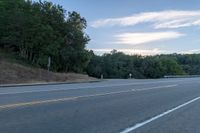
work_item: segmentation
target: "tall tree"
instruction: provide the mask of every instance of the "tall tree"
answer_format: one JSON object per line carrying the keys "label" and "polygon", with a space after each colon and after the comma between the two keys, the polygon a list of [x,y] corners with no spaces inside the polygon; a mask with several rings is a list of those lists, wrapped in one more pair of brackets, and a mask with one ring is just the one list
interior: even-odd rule
{"label": "tall tree", "polygon": [[44,1],[34,2],[27,0],[1,0],[0,7],[0,47],[11,52],[15,52],[21,57],[32,62],[33,64],[37,64],[41,67],[46,68],[48,58],[51,57],[52,61],[52,65],[51,70],[58,71],[66,71],[82,72],[87,65],[90,59],[90,53],[85,49],[86,45],[90,39],[88,35],[84,31],[87,26],[85,18],[81,17],[79,13],[75,12],[66,12],[60,5],[56,5],[51,2]]}

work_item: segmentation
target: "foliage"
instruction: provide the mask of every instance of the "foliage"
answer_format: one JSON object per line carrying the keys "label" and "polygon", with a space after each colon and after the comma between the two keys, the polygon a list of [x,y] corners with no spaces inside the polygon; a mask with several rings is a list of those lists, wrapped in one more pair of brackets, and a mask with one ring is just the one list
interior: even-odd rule
{"label": "foliage", "polygon": [[200,74],[200,54],[184,55],[179,54],[163,55],[149,56],[127,55],[123,54],[125,53],[118,52],[115,50],[108,54],[105,54],[102,56],[93,55],[93,56],[87,68],[87,73],[92,76],[98,77],[102,74],[107,78],[129,78],[129,73],[131,73],[134,79],[135,78],[161,78],[165,76],[166,75],[175,75],[196,74]]}
{"label": "foliage", "polygon": [[166,75],[200,74],[200,54],[185,55],[177,54],[165,55],[147,56],[145,57],[137,55],[125,55],[124,53],[113,50],[111,53],[100,56],[95,55],[92,51],[85,50],[86,45],[90,39],[88,35],[84,33],[87,26],[85,18],[81,17],[79,13],[75,12],[67,12],[61,5],[56,5],[51,2],[44,1],[34,2],[30,0],[0,0],[0,50],[18,56],[23,62],[31,62],[32,66],[37,66],[47,69],[48,58],[51,57],[51,71],[68,72],[72,71],[75,72],[87,72],[90,76],[99,77],[103,74],[107,78],[128,78],[130,73],[131,73],[134,78],[160,78]]}
{"label": "foliage", "polygon": [[85,50],[85,46],[90,39],[85,33],[84,31],[87,25],[85,18],[81,17],[77,12],[66,12],[60,5],[56,5],[50,2],[45,1],[33,2],[29,0],[1,0],[0,5],[0,48],[9,51],[7,52],[17,53],[21,57],[32,62],[34,64],[36,64],[43,68],[47,68],[48,57],[51,57],[52,61],[52,65],[51,70],[56,71],[64,71],[66,72],[71,71],[78,72],[82,72],[87,65],[90,58],[89,51]]}

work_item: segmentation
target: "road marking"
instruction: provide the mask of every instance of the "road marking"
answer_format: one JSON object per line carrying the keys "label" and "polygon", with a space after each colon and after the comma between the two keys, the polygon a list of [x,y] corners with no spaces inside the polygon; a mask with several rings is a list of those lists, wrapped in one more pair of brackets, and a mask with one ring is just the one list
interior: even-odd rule
{"label": "road marking", "polygon": [[63,101],[74,100],[77,98],[73,97],[72,98],[68,98],[56,99],[50,100],[38,101],[28,102],[20,103],[12,104],[4,105],[0,106],[0,109],[13,108],[15,107],[26,106],[39,104],[43,104],[47,103],[56,102]]}
{"label": "road marking", "polygon": [[104,96],[108,95],[117,94],[129,92],[134,91],[132,90],[128,90],[126,91],[121,91],[108,93],[100,94],[90,95],[82,96],[72,97],[66,98],[56,99],[48,100],[38,101],[28,102],[13,104],[4,105],[0,106],[0,109],[3,109],[17,107],[31,105],[42,104],[46,103],[59,102],[63,101],[76,100],[80,98],[86,98],[100,96]]}
{"label": "road marking", "polygon": [[128,128],[123,131],[119,132],[122,133],[128,133],[133,131],[141,127],[145,126],[145,125],[154,121],[167,115],[173,112],[186,106],[200,99],[200,97],[197,97],[187,102],[176,107],[166,111],[162,113],[147,120],[140,123],[138,123],[133,126]]}
{"label": "road marking", "polygon": [[143,91],[156,89],[163,88],[169,88],[174,87],[179,85],[177,84],[173,85],[169,85],[165,86],[159,86],[148,88],[134,89],[131,90],[138,91]]}
{"label": "road marking", "polygon": [[21,91],[21,93],[19,89],[19,92],[4,92],[0,93],[0,95],[12,95],[17,94],[32,93],[46,92],[61,91],[75,90],[82,89],[97,88],[112,87],[128,86],[131,85],[149,84],[162,83],[166,83],[175,82],[184,81],[182,80],[178,80],[174,81],[158,81],[154,82],[140,83],[135,83],[119,84],[106,85],[100,86],[88,86],[84,87],[70,88],[53,89],[39,90],[33,90]]}
{"label": "road marking", "polygon": [[11,108],[23,106],[27,106],[39,104],[51,103],[55,102],[59,102],[72,100],[76,100],[80,98],[85,98],[94,97],[101,96],[112,95],[116,94],[125,93],[139,91],[143,91],[155,89],[162,88],[169,88],[177,86],[177,84],[175,85],[160,86],[148,88],[134,89],[121,91],[111,92],[100,94],[89,95],[81,96],[71,97],[65,98],[55,99],[49,100],[35,101],[31,102],[17,103],[15,104],[1,105],[0,108],[1,109]]}

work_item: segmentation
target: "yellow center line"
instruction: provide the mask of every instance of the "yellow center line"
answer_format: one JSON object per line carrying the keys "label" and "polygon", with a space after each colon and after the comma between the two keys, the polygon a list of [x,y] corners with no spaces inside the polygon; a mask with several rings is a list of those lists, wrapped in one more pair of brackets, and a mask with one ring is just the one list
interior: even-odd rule
{"label": "yellow center line", "polygon": [[177,84],[175,85],[160,86],[148,88],[134,89],[121,91],[113,92],[105,93],[101,94],[87,95],[83,96],[71,97],[56,99],[46,100],[37,101],[29,102],[18,103],[14,104],[1,105],[0,108],[1,109],[13,108],[18,107],[25,106],[29,106],[48,103],[60,102],[65,101],[76,100],[80,98],[85,98],[94,97],[101,96],[112,95],[116,94],[125,93],[139,91],[143,91],[155,89],[162,88],[169,88],[177,86]]}

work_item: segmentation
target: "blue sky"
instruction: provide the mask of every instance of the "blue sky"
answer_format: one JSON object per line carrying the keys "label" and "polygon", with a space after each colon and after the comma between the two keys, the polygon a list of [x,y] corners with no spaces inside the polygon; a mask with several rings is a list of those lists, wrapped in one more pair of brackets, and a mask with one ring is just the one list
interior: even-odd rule
{"label": "blue sky", "polygon": [[148,55],[164,53],[164,54],[173,53],[200,53],[200,0],[131,0],[64,0],[48,0],[54,3],[62,5],[67,11],[75,11],[79,12],[82,16],[86,18],[88,25],[86,32],[90,35],[91,40],[87,46],[88,49],[92,49],[95,53],[100,54],[111,51],[113,49],[124,52],[128,54],[137,54]]}

